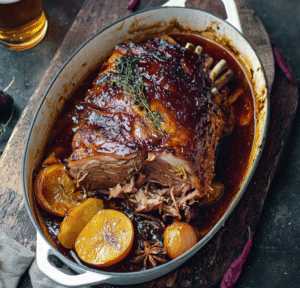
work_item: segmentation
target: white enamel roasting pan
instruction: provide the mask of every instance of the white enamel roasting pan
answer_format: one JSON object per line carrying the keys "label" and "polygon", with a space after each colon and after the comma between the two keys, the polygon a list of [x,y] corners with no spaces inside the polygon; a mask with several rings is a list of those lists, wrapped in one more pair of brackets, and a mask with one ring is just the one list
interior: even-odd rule
{"label": "white enamel roasting pan", "polygon": [[[224,223],[241,198],[252,176],[259,160],[266,135],[268,123],[269,108],[268,91],[265,74],[261,63],[257,55],[249,43],[242,34],[242,30],[234,0],[222,0],[229,18],[225,21],[210,13],[197,9],[184,7],[186,0],[171,0],[163,6],[138,12],[115,22],[97,33],[79,48],[64,65],[54,79],[46,92],[32,123],[26,144],[23,160],[23,183],[25,199],[30,217],[37,230],[37,249],[36,254],[38,267],[46,275],[61,285],[72,287],[81,287],[85,285],[92,285],[102,283],[125,285],[141,283],[155,279],[173,270],[186,261],[196,253],[208,242]],[[116,44],[129,40],[143,39],[152,35],[159,34],[172,30],[175,22],[185,30],[192,31],[222,44],[225,40],[230,46],[251,79],[255,98],[256,121],[255,126],[255,138],[247,170],[238,194],[232,201],[225,214],[205,237],[199,241],[197,245],[179,257],[155,268],[143,271],[123,273],[105,272],[80,265],[71,261],[54,248],[45,236],[40,225],[35,206],[33,187],[33,173],[35,168],[40,163],[51,128],[66,102],[81,81],[103,61],[107,58]],[[69,275],[62,272],[51,264],[49,260],[49,255],[55,255],[79,274]]]}

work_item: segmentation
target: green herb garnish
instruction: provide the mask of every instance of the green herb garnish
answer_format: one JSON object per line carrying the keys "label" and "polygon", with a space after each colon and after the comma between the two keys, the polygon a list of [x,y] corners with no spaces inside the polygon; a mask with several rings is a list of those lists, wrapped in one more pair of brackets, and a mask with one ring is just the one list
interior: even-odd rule
{"label": "green herb garnish", "polygon": [[115,72],[111,75],[116,76],[109,81],[123,88],[125,92],[129,93],[136,98],[134,98],[134,104],[145,110],[149,119],[154,125],[156,129],[163,133],[165,132],[161,127],[160,122],[161,124],[162,119],[161,115],[159,111],[151,111],[150,107],[146,97],[144,93],[144,83],[142,77],[139,72],[137,64],[138,63],[138,59],[132,55],[128,55],[118,59],[119,63],[115,67]]}

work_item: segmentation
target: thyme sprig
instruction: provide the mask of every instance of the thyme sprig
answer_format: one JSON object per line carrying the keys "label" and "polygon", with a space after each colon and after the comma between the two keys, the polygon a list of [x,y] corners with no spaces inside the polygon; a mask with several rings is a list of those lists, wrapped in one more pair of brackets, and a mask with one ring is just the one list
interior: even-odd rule
{"label": "thyme sprig", "polygon": [[149,119],[154,125],[156,129],[163,133],[165,132],[161,127],[162,118],[160,112],[161,111],[155,111],[151,110],[148,102],[146,97],[144,93],[144,84],[142,76],[140,75],[138,67],[137,68],[138,59],[132,55],[127,55],[118,59],[118,63],[115,67],[115,72],[111,74],[116,76],[109,81],[124,89],[123,90],[136,98],[133,99],[135,105],[139,106],[140,108],[145,110]]}

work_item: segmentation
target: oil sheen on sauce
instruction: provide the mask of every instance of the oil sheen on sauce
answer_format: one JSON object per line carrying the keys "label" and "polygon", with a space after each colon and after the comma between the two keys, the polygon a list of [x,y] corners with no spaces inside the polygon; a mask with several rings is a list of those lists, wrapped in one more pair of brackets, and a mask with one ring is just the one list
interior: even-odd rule
{"label": "oil sheen on sauce", "polygon": [[[197,219],[191,223],[197,231],[201,239],[206,235],[224,214],[237,193],[248,163],[254,137],[254,107],[253,94],[248,80],[243,69],[231,53],[219,45],[194,34],[175,33],[170,35],[179,43],[183,45],[188,42],[192,43],[196,46],[201,44],[203,51],[213,57],[216,62],[222,59],[226,60],[230,69],[234,71],[235,77],[228,85],[231,91],[243,91],[242,95],[233,104],[235,112],[235,123],[233,131],[230,134],[223,137],[218,147],[215,171],[215,179],[223,183],[225,188],[220,198],[211,204],[202,206],[197,209]],[[73,96],[69,101],[58,120],[61,125],[57,125],[53,132],[53,138],[46,150],[45,157],[52,151],[60,147],[64,147],[58,156],[65,163],[72,152],[71,147],[72,138],[77,129],[76,117],[82,108],[81,103],[86,95],[86,91],[92,87],[92,83],[98,74],[98,70],[89,76],[75,92]],[[132,264],[131,261],[134,256],[133,252],[141,248],[139,243],[142,243],[143,239],[163,240],[163,230],[159,223],[153,222],[152,224],[144,218],[137,216],[133,222],[135,230],[135,238],[131,254],[125,260],[118,264],[104,270],[115,272],[128,272],[137,271],[143,269],[142,264]],[[48,234],[52,239],[54,244],[60,252],[68,258],[80,264],[80,260],[77,257],[74,251],[65,249],[60,245],[57,239],[58,230],[62,219],[49,214],[41,209],[41,212],[44,223],[48,229]],[[108,200],[104,198],[105,208],[113,208],[124,212],[127,216],[131,217],[135,209],[119,200]]]}

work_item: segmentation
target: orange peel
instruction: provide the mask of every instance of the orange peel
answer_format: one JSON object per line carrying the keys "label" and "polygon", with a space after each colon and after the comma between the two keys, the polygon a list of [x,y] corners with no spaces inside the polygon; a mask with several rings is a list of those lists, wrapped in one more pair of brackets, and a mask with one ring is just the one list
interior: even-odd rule
{"label": "orange peel", "polygon": [[62,217],[66,216],[67,211],[71,208],[75,206],[81,201],[83,200],[83,196],[80,192],[76,191],[75,185],[72,179],[67,172],[65,165],[61,163],[59,164],[53,164],[46,167],[41,170],[38,174],[36,178],[34,186],[36,198],[38,203],[43,209],[52,214]]}

